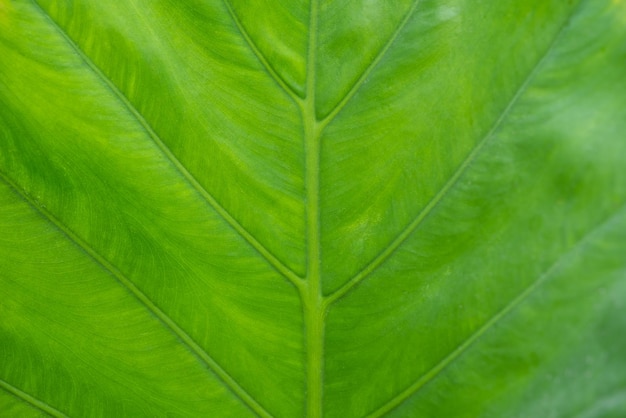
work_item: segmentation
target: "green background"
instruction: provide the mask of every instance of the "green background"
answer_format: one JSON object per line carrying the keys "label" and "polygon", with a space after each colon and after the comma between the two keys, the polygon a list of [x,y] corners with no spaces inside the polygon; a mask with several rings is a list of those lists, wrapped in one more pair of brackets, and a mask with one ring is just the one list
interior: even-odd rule
{"label": "green background", "polygon": [[626,417],[626,5],[624,0],[263,0],[0,1],[0,415],[14,417],[268,416],[285,417]]}

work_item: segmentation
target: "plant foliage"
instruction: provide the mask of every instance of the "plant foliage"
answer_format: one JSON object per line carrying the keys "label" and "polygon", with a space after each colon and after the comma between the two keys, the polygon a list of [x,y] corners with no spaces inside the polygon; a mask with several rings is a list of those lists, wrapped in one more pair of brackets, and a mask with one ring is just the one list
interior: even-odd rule
{"label": "plant foliage", "polygon": [[10,417],[49,415],[60,417],[245,417],[626,417],[626,0],[127,0],[0,0],[0,415]]}

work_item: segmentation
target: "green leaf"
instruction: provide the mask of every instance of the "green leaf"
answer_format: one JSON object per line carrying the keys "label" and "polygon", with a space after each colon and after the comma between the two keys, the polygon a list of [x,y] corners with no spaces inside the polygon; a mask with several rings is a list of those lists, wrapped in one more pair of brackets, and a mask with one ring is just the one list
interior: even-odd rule
{"label": "green leaf", "polygon": [[288,0],[134,0],[117,2],[56,0],[0,0],[0,415],[75,417],[364,417],[626,417],[626,0]]}

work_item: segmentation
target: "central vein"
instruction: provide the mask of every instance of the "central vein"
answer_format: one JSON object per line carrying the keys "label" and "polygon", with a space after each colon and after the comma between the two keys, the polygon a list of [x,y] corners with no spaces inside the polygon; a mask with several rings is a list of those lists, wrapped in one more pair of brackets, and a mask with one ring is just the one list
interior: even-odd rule
{"label": "central vein", "polygon": [[306,217],[307,265],[306,284],[300,288],[306,334],[306,417],[311,418],[322,418],[324,347],[324,328],[325,306],[321,285],[320,203],[320,138],[323,127],[318,121],[316,115],[315,92],[315,59],[318,9],[317,0],[311,0],[308,53],[307,64],[306,97],[300,103],[304,133],[305,163]]}
{"label": "central vein", "polygon": [[[306,284],[302,289],[301,295],[304,309],[304,318],[306,330],[307,366],[307,418],[321,418],[323,365],[324,313],[324,308],[321,284],[320,262],[321,258],[320,232],[319,189],[320,138],[319,126],[315,118],[314,109],[308,109],[304,107],[306,166],[305,182],[306,188],[307,258],[307,269]],[[312,110],[312,115],[306,110]]]}

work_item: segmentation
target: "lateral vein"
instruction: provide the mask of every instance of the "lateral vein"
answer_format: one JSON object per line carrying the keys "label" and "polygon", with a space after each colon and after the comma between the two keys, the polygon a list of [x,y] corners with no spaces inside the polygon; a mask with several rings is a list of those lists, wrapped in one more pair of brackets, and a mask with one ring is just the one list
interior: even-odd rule
{"label": "lateral vein", "polygon": [[59,411],[47,403],[25,392],[4,380],[0,379],[0,388],[1,388],[18,398],[49,415],[56,418],[69,418],[67,415]]}
{"label": "lateral vein", "polygon": [[346,94],[337,104],[321,121],[322,126],[328,125],[347,104],[363,85],[371,73],[383,58],[387,52],[399,36],[417,8],[417,7],[421,0],[414,0],[412,5],[399,24],[390,38],[376,56],[370,63],[350,89]]}
{"label": "lateral vein", "polygon": [[44,219],[53,224],[56,228],[95,262],[108,272],[123,286],[171,332],[202,362],[246,405],[257,414],[264,418],[272,417],[234,378],[201,347],[172,319],[163,311],[157,305],[117,268],[85,241],[77,235],[59,219],[47,209],[37,204],[11,179],[4,173],[0,171],[0,178],[8,185]]}
{"label": "lateral vein", "polygon": [[296,91],[289,86],[275,70],[263,54],[258,48],[243,25],[229,0],[224,0],[224,4],[228,11],[231,18],[235,24],[238,30],[253,53],[265,69],[275,81],[292,100],[294,103],[298,104],[302,99]]}
{"label": "lateral vein", "polygon": [[440,190],[419,213],[390,244],[359,272],[333,293],[327,296],[326,304],[330,305],[346,295],[356,286],[384,263],[421,224],[455,185],[476,159],[499,128],[521,96],[528,87],[550,54],[571,18],[571,14],[561,27],[545,51],[526,77],[513,96],[489,130],[466,157],[454,173]]}
{"label": "lateral vein", "polygon": [[110,91],[120,100],[127,110],[139,123],[159,149],[193,189],[229,224],[232,229],[250,245],[279,273],[289,281],[297,288],[301,287],[303,280],[297,274],[283,263],[234,218],[197,180],[178,159],[124,94],[96,65],[80,48],[74,41],[52,17],[47,14],[37,1],[32,0],[41,13],[56,29],[82,60],[101,80]]}
{"label": "lateral vein", "polygon": [[556,260],[549,268],[512,300],[500,310],[454,350],[410,386],[377,410],[367,416],[369,418],[378,418],[397,407],[425,386],[431,381],[450,364],[458,358],[494,326],[525,301],[530,296],[570,259],[577,256],[582,247],[598,233],[609,227],[624,211],[625,207],[623,205],[618,210],[598,225],[589,230],[580,240]]}

